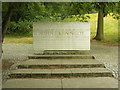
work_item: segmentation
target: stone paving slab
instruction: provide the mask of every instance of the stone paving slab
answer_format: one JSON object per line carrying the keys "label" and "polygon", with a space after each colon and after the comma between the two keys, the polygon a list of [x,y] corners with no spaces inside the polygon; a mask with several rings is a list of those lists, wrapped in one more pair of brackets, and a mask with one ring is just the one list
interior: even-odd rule
{"label": "stone paving slab", "polygon": [[69,79],[65,78],[67,79],[62,79],[63,88],[118,88],[118,81],[116,79],[109,77],[98,77],[96,78],[73,78]]}
{"label": "stone paving slab", "polygon": [[71,69],[71,72],[74,73],[93,73],[87,68],[78,68],[74,69]]}
{"label": "stone paving slab", "polygon": [[105,68],[89,68],[92,73],[96,73],[105,72],[109,72],[111,71]]}
{"label": "stone paving slab", "polygon": [[47,65],[45,64],[49,65],[54,64],[60,64],[58,65],[65,64],[102,64],[102,63],[94,59],[90,60],[92,59],[74,59],[70,60],[72,59],[65,60],[67,59],[62,60],[58,59],[60,60],[45,60],[41,59],[43,60],[39,59],[32,59],[25,61],[17,64],[20,65],[44,65],[42,64]]}
{"label": "stone paving slab", "polygon": [[[111,69],[113,72],[117,73],[118,71],[118,46],[104,45],[99,44],[91,43],[91,46],[90,55],[94,55],[96,58],[107,66],[107,68]],[[8,61],[16,63],[17,62],[28,59],[28,55],[32,55],[33,53],[33,48],[32,44],[15,44],[11,43],[9,44],[3,44],[3,52],[4,50],[3,56],[3,60],[8,60]],[[116,75],[117,77],[117,74]]]}
{"label": "stone paving slab", "polygon": [[52,72],[52,74],[63,74],[67,73],[71,74],[71,72],[72,74],[71,69],[53,69]]}
{"label": "stone paving slab", "polygon": [[23,74],[21,73],[26,74],[40,74],[45,73],[43,74],[47,73],[45,74],[51,74],[52,70],[50,69],[18,69],[16,70],[12,70],[11,73],[14,74]]}
{"label": "stone paving slab", "polygon": [[3,88],[61,88],[62,84],[61,86],[61,79],[9,79],[11,80],[7,80],[6,83],[3,84]]}
{"label": "stone paving slab", "polygon": [[56,79],[10,79],[6,81],[3,85],[3,88],[61,88],[61,90],[62,90],[63,87],[63,89],[64,90],[64,88],[118,88],[118,81],[116,79],[109,77],[99,77],[95,78],[72,78]]}
{"label": "stone paving slab", "polygon": [[55,73],[76,73],[74,72],[81,73],[88,73],[86,72],[90,73],[88,72],[94,73],[98,73],[111,72],[105,68],[97,68],[99,69],[95,68],[74,68],[66,69],[68,68],[64,69],[23,69],[11,70],[11,74],[12,72],[13,74],[16,73],[20,74],[18,73],[27,73],[25,74],[30,73],[52,73],[50,72]]}
{"label": "stone paving slab", "polygon": [[48,64],[46,65],[51,64],[61,64],[61,60],[45,60],[41,59],[43,60],[37,59],[29,59],[31,60],[24,61],[18,64],[19,65],[43,65],[43,64],[45,65]]}
{"label": "stone paving slab", "polygon": [[103,64],[98,61],[94,59],[74,59],[76,60],[72,59],[74,60],[63,60],[61,61],[63,65],[64,64]]}

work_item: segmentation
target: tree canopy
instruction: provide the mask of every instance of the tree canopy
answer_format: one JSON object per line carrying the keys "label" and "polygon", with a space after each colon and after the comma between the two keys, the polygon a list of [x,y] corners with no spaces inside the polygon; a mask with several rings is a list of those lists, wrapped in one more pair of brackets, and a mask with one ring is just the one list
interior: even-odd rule
{"label": "tree canopy", "polygon": [[[96,10],[97,12],[98,10],[98,20],[97,31],[96,35],[94,39],[99,40],[104,40],[104,19],[103,18],[109,14],[112,13],[114,13],[113,15],[117,15],[115,14],[116,12],[117,14],[118,3],[114,2],[95,2],[93,3],[92,3]],[[118,19],[119,19],[119,18],[118,17]]]}
{"label": "tree canopy", "polygon": [[98,13],[98,21],[97,32],[95,38],[97,40],[103,40],[104,38],[104,27],[103,22],[104,22],[103,18],[109,14],[112,13],[113,18],[119,19],[119,17],[118,10],[119,12],[118,5],[119,7],[118,3],[112,2],[4,2],[2,8],[3,18],[2,16],[3,22],[3,38],[6,33],[9,34],[14,33],[25,34],[29,32],[32,28],[32,22],[41,21],[41,22],[50,21],[50,22],[54,21],[60,21],[65,20],[63,19],[70,17],[68,18],[73,18],[74,16],[78,19],[75,20],[81,22],[86,22],[90,17],[85,14],[94,13]]}

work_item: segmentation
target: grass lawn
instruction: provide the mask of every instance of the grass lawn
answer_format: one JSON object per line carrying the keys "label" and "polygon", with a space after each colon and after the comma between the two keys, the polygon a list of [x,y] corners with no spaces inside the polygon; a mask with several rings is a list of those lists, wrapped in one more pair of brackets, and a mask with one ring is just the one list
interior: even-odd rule
{"label": "grass lawn", "polygon": [[24,43],[31,44],[33,42],[32,37],[31,35],[31,37],[19,36],[6,36],[4,42],[5,43]]}
{"label": "grass lawn", "polygon": [[93,40],[94,36],[96,35],[97,25],[97,14],[92,14],[90,15],[91,19],[89,21],[91,25],[91,40],[94,42],[100,43],[104,43],[114,45],[116,45],[120,42],[118,38],[118,20],[113,19],[112,16],[108,16],[104,18],[104,36],[105,40],[101,41],[97,41]]}
{"label": "grass lawn", "polygon": [[[88,21],[90,22],[91,27],[90,31],[91,29],[91,42],[95,43],[104,44],[114,45],[118,45],[118,42],[120,42],[118,39],[118,20],[113,19],[112,16],[108,16],[104,18],[104,32],[105,40],[101,41],[97,41],[93,40],[94,37],[96,33],[97,23],[97,14],[89,14],[90,18],[91,17]],[[30,43],[28,44],[32,43],[32,36],[27,37],[29,36],[6,36],[4,42],[5,43]],[[73,17],[72,19],[67,19],[64,21],[70,21],[71,22],[75,21]]]}

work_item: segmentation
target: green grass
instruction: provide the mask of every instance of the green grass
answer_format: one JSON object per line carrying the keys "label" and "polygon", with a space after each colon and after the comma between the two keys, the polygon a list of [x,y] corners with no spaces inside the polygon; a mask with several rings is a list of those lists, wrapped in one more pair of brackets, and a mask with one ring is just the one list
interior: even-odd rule
{"label": "green grass", "polygon": [[[113,44],[116,45],[120,42],[118,39],[118,20],[112,18],[112,16],[108,15],[110,16],[105,17],[104,20],[104,38],[106,38],[102,41],[96,41],[99,43]],[[94,38],[96,34],[97,26],[97,14],[93,14],[89,15],[91,18],[89,21],[91,25],[91,39],[93,42],[94,40],[92,40]]]}
{"label": "green grass", "polygon": [[33,42],[32,37],[19,36],[6,36],[4,42],[5,43],[26,43],[31,44]]}
{"label": "green grass", "polygon": [[[117,45],[120,40],[118,40],[118,20],[113,19],[112,16],[108,16],[104,18],[104,34],[105,40],[101,41],[98,41],[92,40],[95,36],[97,27],[97,14],[89,14],[90,18],[91,17],[88,21],[90,22],[91,29],[90,27],[91,32],[91,41],[94,42],[100,43],[104,44],[102,43],[108,44]],[[4,43],[32,43],[32,35],[25,35],[27,36],[23,35],[25,36],[6,36],[5,39]],[[63,21],[68,22],[66,21],[70,22],[68,21],[73,22],[75,21],[74,18],[68,18]]]}

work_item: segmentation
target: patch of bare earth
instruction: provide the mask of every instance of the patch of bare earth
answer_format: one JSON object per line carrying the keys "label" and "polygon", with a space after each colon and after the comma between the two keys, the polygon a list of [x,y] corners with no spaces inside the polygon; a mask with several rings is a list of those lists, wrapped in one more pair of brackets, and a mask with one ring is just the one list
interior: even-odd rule
{"label": "patch of bare earth", "polygon": [[7,70],[11,69],[10,68],[14,63],[10,61],[12,60],[2,60],[2,69],[3,71]]}

